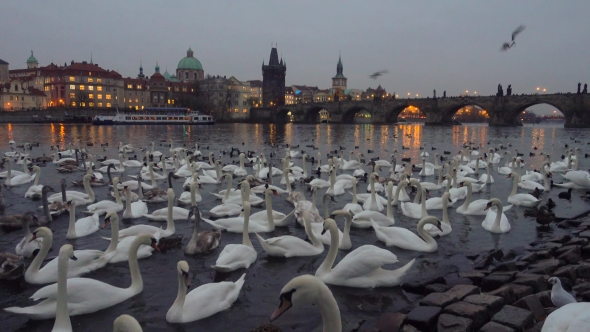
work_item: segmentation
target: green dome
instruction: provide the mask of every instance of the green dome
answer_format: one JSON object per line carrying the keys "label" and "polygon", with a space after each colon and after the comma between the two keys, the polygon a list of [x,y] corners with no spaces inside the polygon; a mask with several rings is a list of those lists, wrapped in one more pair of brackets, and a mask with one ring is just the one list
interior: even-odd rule
{"label": "green dome", "polygon": [[27,59],[26,63],[38,63],[37,59],[33,56],[33,52],[31,50],[31,56]]}
{"label": "green dome", "polygon": [[178,63],[177,70],[203,70],[203,68],[199,60],[195,58],[194,58],[192,49],[188,48],[190,49],[187,52],[187,56],[184,58]]}

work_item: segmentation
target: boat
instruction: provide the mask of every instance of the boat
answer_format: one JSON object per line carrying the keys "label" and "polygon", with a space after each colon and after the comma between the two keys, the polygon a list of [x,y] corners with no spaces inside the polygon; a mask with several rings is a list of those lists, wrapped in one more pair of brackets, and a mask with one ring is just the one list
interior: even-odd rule
{"label": "boat", "polygon": [[126,125],[149,124],[171,124],[194,125],[211,125],[215,123],[213,116],[205,114],[186,108],[146,108],[141,111],[130,111],[118,112],[114,115],[96,115],[91,122],[95,125]]}

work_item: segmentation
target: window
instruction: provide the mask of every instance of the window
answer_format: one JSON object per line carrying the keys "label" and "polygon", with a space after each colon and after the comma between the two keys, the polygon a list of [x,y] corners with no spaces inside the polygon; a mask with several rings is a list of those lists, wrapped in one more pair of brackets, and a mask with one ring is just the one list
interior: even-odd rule
{"label": "window", "polygon": [[194,76],[194,80],[197,80],[197,74],[195,71]]}
{"label": "window", "polygon": [[185,79],[188,79],[189,77],[189,73],[187,72],[185,72]]}
{"label": "window", "polygon": [[94,94],[90,94],[87,96],[91,99],[94,99]]}
{"label": "window", "polygon": [[94,89],[94,86],[88,86],[88,90],[91,91],[95,90]]}
{"label": "window", "polygon": [[101,94],[97,94],[97,99],[102,99],[103,95]]}
{"label": "window", "polygon": [[[110,80],[106,80],[106,84],[111,84]],[[110,106],[109,105],[109,107],[110,107]]]}
{"label": "window", "polygon": [[110,91],[110,87],[106,87],[106,90],[107,92]]}
{"label": "window", "polygon": [[243,101],[243,106],[247,106],[247,101]]}
{"label": "window", "polygon": [[136,97],[135,102],[138,103],[138,99]]}
{"label": "window", "polygon": [[13,100],[13,96],[10,96],[10,100],[12,101]]}
{"label": "window", "polygon": [[16,83],[14,86],[14,90],[16,91],[20,90],[18,88],[18,86]]}
{"label": "window", "polygon": [[81,102],[80,105],[81,107],[85,107],[86,105],[86,103],[85,102]]}
{"label": "window", "polygon": [[133,87],[133,85],[132,84],[128,84],[127,87],[128,89],[132,89]]}
{"label": "window", "polygon": [[237,108],[235,108],[234,112],[237,113],[239,112],[239,109]]}
{"label": "window", "polygon": [[98,91],[102,91],[102,86],[97,86],[96,89]]}
{"label": "window", "polygon": [[70,76],[69,79],[70,82],[74,82],[75,81],[75,77],[74,76]]}
{"label": "window", "polygon": [[182,91],[185,92],[187,91],[187,88],[185,87],[183,87]]}
{"label": "window", "polygon": [[89,106],[92,107],[94,107],[94,102],[89,102]]}
{"label": "window", "polygon": [[97,105],[99,107],[103,107],[103,103],[102,102],[98,102]]}
{"label": "window", "polygon": [[80,85],[79,88],[80,91],[84,91],[85,90],[85,86],[84,85]]}
{"label": "window", "polygon": [[247,109],[245,107],[243,110],[243,113],[247,113]]}
{"label": "window", "polygon": [[102,83],[102,79],[101,78],[97,78],[96,81],[98,83]]}
{"label": "window", "polygon": [[106,107],[109,108],[111,107],[111,103],[106,103]]}
{"label": "window", "polygon": [[75,99],[75,93],[70,93],[69,96],[70,99]]}
{"label": "window", "polygon": [[44,89],[44,91],[49,91],[50,89],[50,87],[49,86],[45,86]]}
{"label": "window", "polygon": [[137,87],[137,89],[142,89],[142,85],[138,84]]}
{"label": "window", "polygon": [[234,105],[238,106],[237,105],[239,104],[237,100],[235,100],[234,103]]}
{"label": "window", "polygon": [[109,94],[107,94],[106,97],[107,100],[111,100],[111,95]]}
{"label": "window", "polygon": [[88,81],[88,83],[92,83],[94,81],[92,77],[91,79],[89,76]]}

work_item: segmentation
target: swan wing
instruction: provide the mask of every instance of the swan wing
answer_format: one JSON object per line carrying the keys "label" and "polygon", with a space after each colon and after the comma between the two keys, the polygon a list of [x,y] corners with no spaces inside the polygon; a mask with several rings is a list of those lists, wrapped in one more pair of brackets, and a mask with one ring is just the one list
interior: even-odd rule
{"label": "swan wing", "polygon": [[347,255],[333,268],[331,272],[339,277],[339,278],[348,279],[360,277],[369,274],[373,271],[380,268],[384,265],[389,264],[393,264],[398,262],[397,256],[391,252],[387,250],[379,248],[373,245],[363,245]]}

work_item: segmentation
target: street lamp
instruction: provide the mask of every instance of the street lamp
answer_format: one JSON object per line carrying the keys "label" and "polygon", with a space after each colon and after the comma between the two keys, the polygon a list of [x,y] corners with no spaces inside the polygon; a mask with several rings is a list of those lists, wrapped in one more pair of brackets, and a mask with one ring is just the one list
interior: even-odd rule
{"label": "street lamp", "polygon": [[474,91],[474,95],[477,95],[477,91]]}
{"label": "street lamp", "polygon": [[419,94],[416,94],[416,98],[418,98]]}

